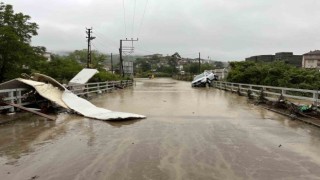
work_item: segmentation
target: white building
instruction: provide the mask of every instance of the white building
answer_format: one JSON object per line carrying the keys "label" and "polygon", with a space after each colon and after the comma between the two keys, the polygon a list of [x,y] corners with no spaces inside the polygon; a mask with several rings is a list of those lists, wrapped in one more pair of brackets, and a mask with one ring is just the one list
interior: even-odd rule
{"label": "white building", "polygon": [[308,52],[310,53],[303,54],[302,64],[302,68],[320,68],[320,50],[317,50],[313,51]]}
{"label": "white building", "polygon": [[52,59],[51,58],[51,53],[47,52],[46,51],[43,55],[47,60],[49,63]]}
{"label": "white building", "polygon": [[222,69],[217,69],[213,70],[213,73],[218,76],[218,79],[221,80],[226,78],[228,74],[228,69],[224,68]]}

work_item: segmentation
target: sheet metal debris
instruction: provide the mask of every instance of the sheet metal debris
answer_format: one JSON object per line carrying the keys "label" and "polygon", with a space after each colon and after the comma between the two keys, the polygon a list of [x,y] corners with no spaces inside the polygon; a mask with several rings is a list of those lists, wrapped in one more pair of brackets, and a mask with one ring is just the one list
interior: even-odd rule
{"label": "sheet metal debris", "polygon": [[63,93],[62,99],[67,105],[69,107],[73,110],[86,117],[88,117],[101,120],[109,120],[124,119],[145,118],[145,116],[136,114],[121,112],[117,112],[98,107],[97,107],[88,101],[84,99],[77,96],[71,92],[67,90]]}
{"label": "sheet metal debris", "polygon": [[6,83],[0,84],[0,89],[4,87],[14,87],[23,86],[27,85],[32,87],[38,92],[40,96],[66,109],[72,109],[77,113],[86,117],[95,119],[104,120],[110,120],[137,119],[146,118],[145,116],[137,114],[121,112],[117,112],[102,108],[96,106],[84,99],[79,97],[67,89],[62,85],[51,77],[41,74],[35,74],[33,77],[34,80],[31,80],[19,78],[10,81]]}
{"label": "sheet metal debris", "polygon": [[85,68],[81,70],[75,77],[70,80],[68,84],[70,85],[83,84],[87,83],[91,77],[92,78],[97,72],[98,74],[98,70],[94,69],[91,69]]}

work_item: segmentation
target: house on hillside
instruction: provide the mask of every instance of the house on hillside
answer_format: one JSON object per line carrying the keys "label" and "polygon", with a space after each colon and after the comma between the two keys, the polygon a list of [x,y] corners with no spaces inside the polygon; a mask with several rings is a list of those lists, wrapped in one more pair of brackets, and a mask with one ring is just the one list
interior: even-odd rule
{"label": "house on hillside", "polygon": [[46,52],[43,54],[43,58],[44,56],[49,63],[52,59],[51,57],[52,55],[52,54],[48,52]]}
{"label": "house on hillside", "polygon": [[311,51],[307,53],[303,54],[302,65],[303,68],[319,68],[320,70],[320,50],[314,50],[316,51]]}
{"label": "house on hillside", "polygon": [[153,54],[151,55],[147,55],[143,56],[144,58],[149,59],[156,58],[160,58],[164,56],[161,54]]}

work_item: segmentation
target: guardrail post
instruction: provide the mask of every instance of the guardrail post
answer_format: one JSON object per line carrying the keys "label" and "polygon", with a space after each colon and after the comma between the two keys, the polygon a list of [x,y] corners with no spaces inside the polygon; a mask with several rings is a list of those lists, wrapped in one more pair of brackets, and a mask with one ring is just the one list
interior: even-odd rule
{"label": "guardrail post", "polygon": [[[10,103],[14,104],[14,93],[15,92],[12,91],[8,92],[8,95],[10,99]],[[10,113],[13,113],[14,111],[14,107],[12,106],[9,110]]]}
{"label": "guardrail post", "polygon": [[281,92],[282,96],[286,95],[286,90],[282,89]]}
{"label": "guardrail post", "polygon": [[313,92],[313,97],[314,105],[318,106],[318,99],[319,97],[318,90],[315,92]]}
{"label": "guardrail post", "polygon": [[249,99],[253,99],[252,92],[252,86],[249,86],[248,91],[247,89],[247,94]]}
{"label": "guardrail post", "polygon": [[97,85],[97,90],[98,94],[100,90],[101,92],[100,87],[100,82],[98,82]]}
{"label": "guardrail post", "polygon": [[17,103],[17,104],[21,105],[22,104],[21,95],[21,90],[17,90],[19,91],[16,91]]}
{"label": "guardrail post", "polygon": [[261,89],[259,99],[260,102],[265,102],[266,98],[265,100],[265,96],[264,92],[266,88],[264,87],[262,88]]}

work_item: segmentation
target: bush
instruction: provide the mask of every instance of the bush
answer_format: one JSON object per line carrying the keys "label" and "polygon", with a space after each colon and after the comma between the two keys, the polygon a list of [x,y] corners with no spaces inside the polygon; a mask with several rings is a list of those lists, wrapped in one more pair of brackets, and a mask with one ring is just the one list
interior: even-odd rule
{"label": "bush", "polygon": [[312,90],[320,88],[320,74],[317,70],[303,69],[292,66],[280,61],[273,62],[269,63],[257,63],[251,62],[244,61],[240,62],[231,62],[230,65],[231,69],[226,80],[230,82],[262,85],[273,86],[295,88],[306,89],[310,89]]}
{"label": "bush", "polygon": [[109,72],[105,71],[99,71],[99,73],[95,74],[93,78],[90,79],[90,82],[97,82],[112,81],[122,80],[121,76],[119,75],[113,74]]}

